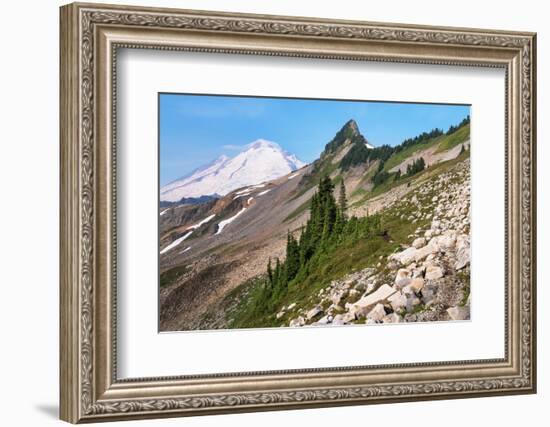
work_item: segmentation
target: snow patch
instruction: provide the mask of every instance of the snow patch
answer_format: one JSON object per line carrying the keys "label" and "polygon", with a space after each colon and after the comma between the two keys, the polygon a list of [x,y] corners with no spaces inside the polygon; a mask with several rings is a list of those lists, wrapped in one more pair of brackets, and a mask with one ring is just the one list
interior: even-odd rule
{"label": "snow patch", "polygon": [[182,254],[190,250],[191,248],[191,246],[190,246],[185,249],[179,252],[179,254]]}
{"label": "snow patch", "polygon": [[265,190],[259,193],[258,196],[261,196],[266,194],[272,190],[270,189],[266,189],[268,190]]}
{"label": "snow patch", "polygon": [[187,230],[193,230],[198,228],[202,225],[208,222],[213,218],[215,217],[215,214],[213,214],[202,220],[198,223],[194,225],[187,228]]}
{"label": "snow patch", "polygon": [[191,235],[193,231],[190,231],[183,236],[177,239],[160,251],[160,254],[163,254],[169,251],[174,248],[180,244],[185,240]]}
{"label": "snow patch", "polygon": [[299,175],[296,173],[291,175],[286,179],[290,180],[296,177],[297,176]]}
{"label": "snow patch", "polygon": [[236,193],[235,193],[237,196],[244,195],[247,193],[251,193],[249,192],[255,187],[250,187],[252,188],[247,188]]}
{"label": "snow patch", "polygon": [[234,200],[241,197],[250,195],[251,193],[249,192],[244,193],[239,195],[237,195],[232,199]]}
{"label": "snow patch", "polygon": [[160,211],[160,216],[164,215],[169,209],[170,208],[166,209],[161,212]]}
{"label": "snow patch", "polygon": [[247,203],[249,206],[251,202],[254,198],[254,197],[250,197],[247,201]]}
{"label": "snow patch", "polygon": [[232,222],[246,210],[246,208],[242,208],[238,213],[234,215],[234,216],[222,221],[218,224],[218,230],[216,233],[216,235],[221,233],[224,228]]}

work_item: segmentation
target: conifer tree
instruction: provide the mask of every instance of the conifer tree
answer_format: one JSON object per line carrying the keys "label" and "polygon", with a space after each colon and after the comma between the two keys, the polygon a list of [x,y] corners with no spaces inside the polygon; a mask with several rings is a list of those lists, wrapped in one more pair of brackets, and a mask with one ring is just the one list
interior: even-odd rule
{"label": "conifer tree", "polygon": [[344,222],[347,217],[347,202],[345,184],[343,178],[340,182],[340,183],[339,206],[342,219]]}
{"label": "conifer tree", "polygon": [[300,266],[300,253],[297,241],[289,231],[287,234],[287,257],[285,262],[286,266],[287,276],[287,280],[290,281],[295,277],[299,270]]}
{"label": "conifer tree", "polygon": [[275,268],[273,272],[273,288],[277,288],[279,285],[280,278],[281,274],[281,268],[279,258],[276,258]]}
{"label": "conifer tree", "polygon": [[270,286],[273,286],[273,272],[271,264],[271,258],[270,256],[268,263],[267,270],[268,278]]}

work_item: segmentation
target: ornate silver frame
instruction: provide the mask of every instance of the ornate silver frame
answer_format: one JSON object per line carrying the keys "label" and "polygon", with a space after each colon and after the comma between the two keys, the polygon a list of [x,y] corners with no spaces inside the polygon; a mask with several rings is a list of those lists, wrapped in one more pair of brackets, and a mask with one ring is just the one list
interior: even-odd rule
{"label": "ornate silver frame", "polygon": [[[88,4],[73,4],[61,7],[61,32],[60,133],[61,137],[60,350],[61,418],[71,423],[266,410],[528,393],[536,391],[536,261],[535,104],[536,35],[531,33],[418,26],[347,21]],[[506,70],[506,212],[506,332],[504,359],[472,361],[246,373],[187,377],[118,380],[116,373],[116,310],[115,153],[116,51],[118,47],[161,49],[339,59],[501,67]]]}

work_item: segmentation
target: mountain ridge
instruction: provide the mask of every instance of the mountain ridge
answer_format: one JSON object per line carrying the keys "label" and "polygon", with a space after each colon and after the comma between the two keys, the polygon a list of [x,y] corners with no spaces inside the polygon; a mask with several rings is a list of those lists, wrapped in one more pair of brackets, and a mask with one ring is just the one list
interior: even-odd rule
{"label": "mountain ridge", "polygon": [[224,196],[234,190],[245,186],[258,184],[278,178],[301,168],[306,165],[293,154],[288,153],[278,143],[262,139],[258,139],[247,145],[245,149],[233,157],[222,155],[212,162],[195,170],[190,174],[163,186],[160,191],[160,201],[165,202],[176,202],[186,198],[195,198],[205,196]]}

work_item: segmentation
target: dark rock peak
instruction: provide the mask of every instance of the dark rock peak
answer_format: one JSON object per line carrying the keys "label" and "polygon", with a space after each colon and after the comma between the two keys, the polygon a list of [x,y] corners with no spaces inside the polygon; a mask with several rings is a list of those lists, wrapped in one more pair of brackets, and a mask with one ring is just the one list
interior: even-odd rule
{"label": "dark rock peak", "polygon": [[365,139],[361,134],[358,126],[355,120],[351,119],[346,122],[342,128],[338,131],[334,137],[325,147],[324,153],[327,154],[335,152],[338,148],[342,146],[347,140],[351,140],[354,143],[359,142],[364,143]]}
{"label": "dark rock peak", "polygon": [[347,122],[346,122],[342,129],[349,129],[350,132],[356,134],[357,134],[359,133],[359,129],[357,123],[354,119],[351,119]]}

